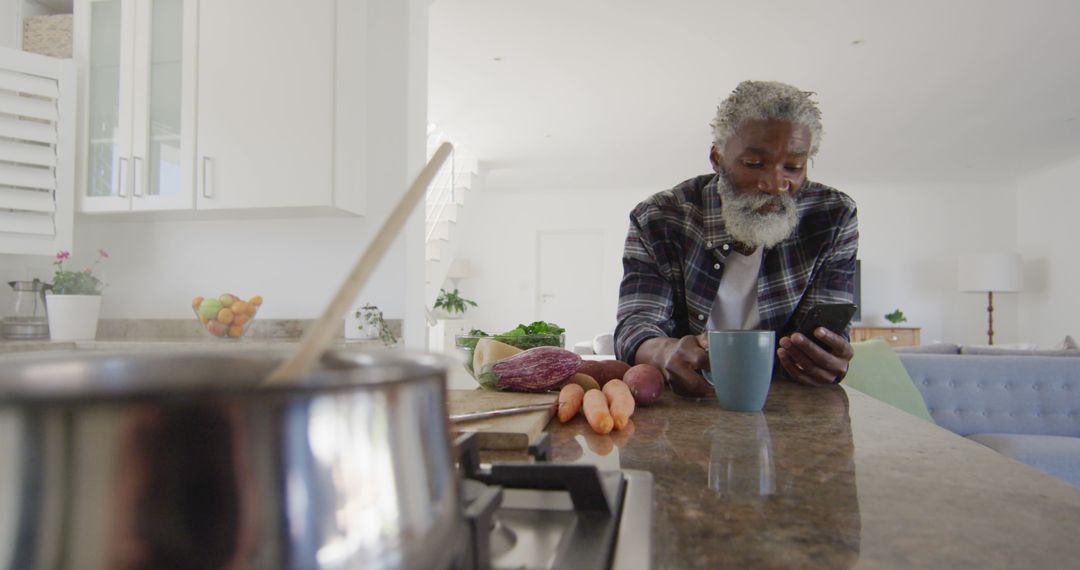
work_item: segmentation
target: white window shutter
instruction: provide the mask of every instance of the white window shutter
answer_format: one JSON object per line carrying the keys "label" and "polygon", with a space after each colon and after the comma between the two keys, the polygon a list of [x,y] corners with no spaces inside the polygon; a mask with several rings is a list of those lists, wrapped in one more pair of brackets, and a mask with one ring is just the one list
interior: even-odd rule
{"label": "white window shutter", "polygon": [[53,255],[60,249],[71,249],[74,204],[75,156],[76,71],[74,62],[0,47],[0,253]]}

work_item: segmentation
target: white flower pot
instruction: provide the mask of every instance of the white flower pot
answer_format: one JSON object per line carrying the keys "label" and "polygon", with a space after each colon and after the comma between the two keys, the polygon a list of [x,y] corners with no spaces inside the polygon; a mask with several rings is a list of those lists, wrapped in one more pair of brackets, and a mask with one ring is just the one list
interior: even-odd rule
{"label": "white flower pot", "polygon": [[48,294],[46,300],[46,304],[50,335],[51,340],[58,341],[85,340],[92,340],[96,337],[96,333],[101,301],[101,295],[62,295]]}

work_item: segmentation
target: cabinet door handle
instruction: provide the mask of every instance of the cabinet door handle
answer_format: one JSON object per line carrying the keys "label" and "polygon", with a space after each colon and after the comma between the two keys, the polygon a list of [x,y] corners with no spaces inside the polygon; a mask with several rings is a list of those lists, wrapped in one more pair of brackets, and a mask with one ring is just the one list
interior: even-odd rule
{"label": "cabinet door handle", "polygon": [[142,178],[142,167],[141,169],[142,159],[139,157],[132,157],[132,167],[133,189],[132,194],[136,197],[143,197]]}
{"label": "cabinet door handle", "polygon": [[204,156],[202,158],[202,175],[201,179],[202,191],[202,195],[208,199],[213,198],[213,194],[210,182],[212,179],[210,172],[211,158]]}
{"label": "cabinet door handle", "polygon": [[123,198],[127,197],[127,185],[128,179],[127,174],[128,160],[125,156],[118,159],[118,166],[119,170],[118,181],[117,196]]}

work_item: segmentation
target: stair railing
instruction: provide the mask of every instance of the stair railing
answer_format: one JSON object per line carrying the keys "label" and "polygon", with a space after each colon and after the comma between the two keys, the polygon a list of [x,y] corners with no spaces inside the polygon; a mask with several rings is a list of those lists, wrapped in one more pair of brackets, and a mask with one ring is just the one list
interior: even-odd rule
{"label": "stair railing", "polygon": [[[428,194],[428,201],[435,204],[432,213],[426,220],[433,222],[425,237],[425,243],[431,241],[436,230],[439,222],[448,205],[454,201],[455,179],[455,154],[453,151],[447,162],[437,176],[436,182],[443,181],[448,174],[450,180],[448,185],[438,184],[434,184]],[[436,195],[431,196],[432,192]]]}

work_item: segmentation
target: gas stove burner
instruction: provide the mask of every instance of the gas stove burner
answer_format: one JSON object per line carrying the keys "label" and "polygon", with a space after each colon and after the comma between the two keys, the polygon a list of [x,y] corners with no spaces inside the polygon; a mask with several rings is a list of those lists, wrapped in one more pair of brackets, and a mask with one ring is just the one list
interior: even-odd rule
{"label": "gas stove burner", "polygon": [[[584,570],[597,569],[649,568],[651,559],[652,478],[649,473],[632,471],[600,471],[593,465],[542,463],[546,444],[543,440],[536,446],[538,463],[501,463],[481,467],[476,434],[464,434],[454,443],[462,476],[462,493],[465,515],[472,537],[469,561],[457,566],[462,569],[501,570],[571,568]],[[634,510],[633,520],[626,520],[627,504]]]}
{"label": "gas stove burner", "polygon": [[507,556],[514,548],[518,542],[516,533],[506,525],[496,519],[490,535],[490,547],[492,559],[496,559]]}

